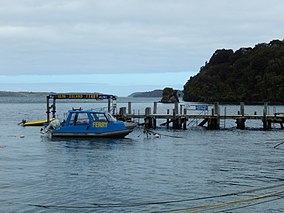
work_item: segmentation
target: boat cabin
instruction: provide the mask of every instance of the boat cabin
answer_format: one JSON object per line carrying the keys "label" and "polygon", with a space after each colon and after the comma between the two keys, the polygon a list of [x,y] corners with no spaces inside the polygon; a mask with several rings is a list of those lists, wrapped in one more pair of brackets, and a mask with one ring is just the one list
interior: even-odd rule
{"label": "boat cabin", "polygon": [[70,126],[92,125],[92,127],[106,127],[109,121],[110,122],[115,122],[116,120],[110,113],[101,111],[89,110],[82,110],[81,108],[79,109],[73,109],[69,111],[69,114],[65,123],[65,125]]}

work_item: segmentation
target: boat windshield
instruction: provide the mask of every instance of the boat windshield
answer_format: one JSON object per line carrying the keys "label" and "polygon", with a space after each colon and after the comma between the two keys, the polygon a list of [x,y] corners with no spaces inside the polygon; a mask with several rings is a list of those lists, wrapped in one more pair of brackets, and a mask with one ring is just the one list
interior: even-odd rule
{"label": "boat windshield", "polygon": [[94,121],[110,121],[108,122],[112,121],[116,121],[116,119],[109,113],[91,113],[91,115]]}
{"label": "boat windshield", "polygon": [[106,118],[107,116],[108,121],[117,121],[116,118],[113,117],[110,113],[106,113]]}
{"label": "boat windshield", "polygon": [[104,113],[91,113],[91,115],[94,121],[107,121],[107,119]]}
{"label": "boat windshield", "polygon": [[69,125],[88,125],[89,123],[89,118],[87,113],[72,113],[71,118],[69,122]]}

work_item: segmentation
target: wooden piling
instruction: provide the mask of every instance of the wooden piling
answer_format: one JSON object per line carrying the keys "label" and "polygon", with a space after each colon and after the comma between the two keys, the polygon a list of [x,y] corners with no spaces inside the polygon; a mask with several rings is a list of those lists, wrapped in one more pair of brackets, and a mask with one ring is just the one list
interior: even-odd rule
{"label": "wooden piling", "polygon": [[[153,113],[154,115],[157,114],[157,102],[154,102]],[[155,129],[157,125],[157,121],[155,117],[153,117],[153,128]]]}
{"label": "wooden piling", "polygon": [[183,112],[184,116],[183,125],[183,130],[186,130],[187,128],[187,121],[186,117],[187,111],[185,107],[184,109],[184,114]]}
{"label": "wooden piling", "polygon": [[131,102],[128,102],[128,114],[131,114],[132,109],[131,108]]}
{"label": "wooden piling", "polygon": [[152,128],[153,128],[153,124],[152,119],[150,115],[151,115],[151,108],[149,107],[148,106],[145,110],[145,119],[144,117],[145,124],[145,128],[149,129]]}
{"label": "wooden piling", "polygon": [[240,112],[243,117],[245,113],[244,110],[244,102],[241,102],[240,105]]}
{"label": "wooden piling", "polygon": [[121,107],[119,110],[119,115],[118,113],[117,119],[125,121],[126,119],[126,107]]}
{"label": "wooden piling", "polygon": [[151,107],[146,107],[145,110],[145,114],[146,118],[148,116],[150,116],[151,112]]}
{"label": "wooden piling", "polygon": [[178,114],[178,108],[179,104],[180,103],[176,102],[174,104],[174,110],[175,114]]}
{"label": "wooden piling", "polygon": [[244,109],[244,102],[241,102],[240,105],[240,111],[237,113],[242,116],[240,117],[242,118],[238,118],[236,119],[237,129],[239,129],[244,130],[245,128],[245,123],[246,119],[244,117],[245,114]]}
{"label": "wooden piling", "polygon": [[[167,118],[167,121],[166,126],[168,130],[169,128],[169,118]],[[167,109],[167,115],[169,115],[170,111],[171,110]]]}
{"label": "wooden piling", "polygon": [[238,118],[237,120],[236,118],[237,129],[239,129],[244,130],[245,128],[245,123],[246,119],[244,118]]}
{"label": "wooden piling", "polygon": [[211,130],[215,130],[220,129],[220,111],[219,104],[217,101],[214,105],[214,108],[212,110],[212,116],[208,118],[208,129]]}
{"label": "wooden piling", "polygon": [[262,118],[263,124],[263,129],[266,130],[271,129],[271,121],[267,119],[268,109],[268,103],[264,103],[263,116],[263,120]]}
{"label": "wooden piling", "polygon": [[155,102],[154,103],[153,114],[157,114],[157,107],[158,109],[157,104],[159,103]]}
{"label": "wooden piling", "polygon": [[119,111],[119,115],[122,116],[126,115],[126,107],[121,107]]}
{"label": "wooden piling", "polygon": [[179,112],[179,103],[177,102],[174,103],[173,116],[173,120],[172,118],[173,122],[173,129],[181,129],[181,117],[179,116],[177,116]]}
{"label": "wooden piling", "polygon": [[176,113],[177,115],[176,110],[176,108],[173,109],[172,124],[172,128],[174,129],[178,129],[178,123]]}
{"label": "wooden piling", "polygon": [[218,116],[220,115],[220,109],[219,104],[220,103],[216,102],[214,104],[214,114]]}
{"label": "wooden piling", "polygon": [[177,125],[176,114],[176,108],[174,108],[173,111],[173,115],[172,122],[173,120],[172,125],[172,127],[173,129],[177,129]]}
{"label": "wooden piling", "polygon": [[111,113],[111,98],[108,98],[108,112]]}
{"label": "wooden piling", "polygon": [[181,103],[180,108],[180,113],[182,116],[183,112],[183,105]]}
{"label": "wooden piling", "polygon": [[208,130],[215,130],[220,129],[219,123],[218,120],[219,120],[217,116],[212,117],[214,116],[208,118]]}

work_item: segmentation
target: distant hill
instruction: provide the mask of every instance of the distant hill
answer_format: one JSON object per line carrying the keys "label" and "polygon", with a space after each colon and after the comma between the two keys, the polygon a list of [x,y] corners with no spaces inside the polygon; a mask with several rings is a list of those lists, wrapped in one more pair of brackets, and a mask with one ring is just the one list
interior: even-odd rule
{"label": "distant hill", "polygon": [[0,97],[29,97],[33,96],[34,97],[42,96],[46,96],[50,93],[44,92],[18,92],[4,91],[0,91]]}
{"label": "distant hill", "polygon": [[[129,95],[128,97],[157,97],[162,98],[163,96],[163,90],[157,89],[156,90],[144,92],[136,92]],[[182,97],[183,96],[183,92],[179,90],[177,90],[177,93],[179,97]]]}
{"label": "distant hill", "polygon": [[276,103],[284,103],[284,41],[274,40],[267,44],[265,43],[258,44],[253,48],[241,48],[235,52],[230,49],[224,49],[216,50],[206,65],[201,68],[199,73],[193,77],[190,78],[184,86],[184,101],[190,101],[213,102],[232,102],[261,103],[265,102]]}
{"label": "distant hill", "polygon": [[160,90],[158,89],[156,90],[144,92],[137,92],[133,93],[127,97],[162,97],[163,90]]}

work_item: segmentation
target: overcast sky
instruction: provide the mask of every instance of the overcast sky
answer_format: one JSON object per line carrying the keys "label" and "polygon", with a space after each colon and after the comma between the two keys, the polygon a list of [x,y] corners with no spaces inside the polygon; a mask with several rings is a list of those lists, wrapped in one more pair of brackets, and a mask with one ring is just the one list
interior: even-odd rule
{"label": "overcast sky", "polygon": [[121,96],[126,96],[133,92],[157,89],[162,89],[167,86],[182,89],[187,80],[198,72],[201,66],[210,59],[215,50],[224,48],[236,50],[242,47],[252,47],[259,43],[267,43],[274,39],[283,40],[284,30],[284,0],[152,0],[0,0],[0,90],[18,91],[89,92],[110,93]]}

